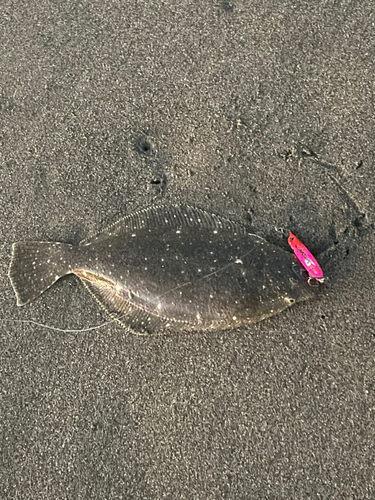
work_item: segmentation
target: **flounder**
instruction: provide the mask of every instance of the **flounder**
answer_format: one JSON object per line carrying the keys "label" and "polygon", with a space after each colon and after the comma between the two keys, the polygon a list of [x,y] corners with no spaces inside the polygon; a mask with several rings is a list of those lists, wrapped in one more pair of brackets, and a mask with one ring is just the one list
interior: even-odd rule
{"label": "flounder", "polygon": [[20,242],[13,244],[9,275],[19,306],[34,300],[62,276],[72,273],[77,276],[105,310],[132,332],[140,334],[185,331],[221,330],[257,322],[278,313],[297,302],[308,299],[316,294],[319,287],[310,287],[303,274],[294,270],[300,265],[293,254],[269,243],[257,235],[251,234],[243,226],[197,208],[183,206],[169,208],[161,207],[144,209],[125,217],[95,237],[82,241],[78,246],[62,243],[38,242]]}

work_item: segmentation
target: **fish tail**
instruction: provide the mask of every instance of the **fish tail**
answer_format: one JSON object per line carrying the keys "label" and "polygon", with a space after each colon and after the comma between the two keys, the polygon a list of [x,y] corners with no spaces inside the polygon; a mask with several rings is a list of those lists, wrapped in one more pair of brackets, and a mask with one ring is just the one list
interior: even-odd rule
{"label": "fish tail", "polygon": [[65,275],[70,273],[71,250],[75,247],[71,245],[60,243],[38,242],[18,242],[13,244],[11,260],[8,274],[16,296],[18,306],[24,305],[37,298],[60,278]]}

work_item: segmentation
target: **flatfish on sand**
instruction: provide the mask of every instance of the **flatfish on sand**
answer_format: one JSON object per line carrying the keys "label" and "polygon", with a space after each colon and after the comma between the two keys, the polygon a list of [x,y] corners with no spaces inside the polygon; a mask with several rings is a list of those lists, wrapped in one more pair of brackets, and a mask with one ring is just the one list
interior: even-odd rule
{"label": "flatfish on sand", "polygon": [[221,330],[257,322],[278,313],[297,302],[308,299],[316,294],[320,286],[310,287],[303,273],[295,271],[300,264],[293,254],[269,243],[260,237],[250,233],[243,226],[197,208],[183,206],[169,208],[161,207],[144,209],[125,217],[95,237],[82,241],[78,246],[62,243],[38,242],[20,242],[13,244],[9,275],[19,305],[23,305],[35,299],[64,275],[75,274],[106,311],[132,332],[140,334],[159,332]]}

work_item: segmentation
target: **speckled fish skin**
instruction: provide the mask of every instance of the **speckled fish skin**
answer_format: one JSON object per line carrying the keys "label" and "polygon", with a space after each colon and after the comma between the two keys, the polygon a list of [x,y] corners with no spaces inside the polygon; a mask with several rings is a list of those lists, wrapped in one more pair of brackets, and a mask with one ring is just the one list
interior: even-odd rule
{"label": "speckled fish skin", "polygon": [[235,223],[193,207],[167,208],[148,208],[124,218],[95,237],[84,241],[78,246],[56,243],[35,242],[14,244],[9,275],[20,306],[36,298],[62,276],[72,273],[77,275],[102,306],[126,328],[140,334],[196,330],[220,330],[257,322],[278,313],[295,303],[313,297],[318,289],[309,286],[301,273],[297,273],[292,269],[298,264],[293,254],[271,244]]}

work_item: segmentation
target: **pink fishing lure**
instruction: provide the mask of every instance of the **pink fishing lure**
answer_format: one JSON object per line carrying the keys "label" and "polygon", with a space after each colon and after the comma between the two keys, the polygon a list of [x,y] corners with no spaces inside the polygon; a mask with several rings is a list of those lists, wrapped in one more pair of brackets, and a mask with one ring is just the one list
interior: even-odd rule
{"label": "pink fishing lure", "polygon": [[302,242],[298,240],[294,234],[290,232],[288,238],[288,242],[290,246],[293,250],[295,255],[299,261],[309,274],[309,282],[313,279],[323,284],[324,280],[323,272],[317,261],[311,253]]}

